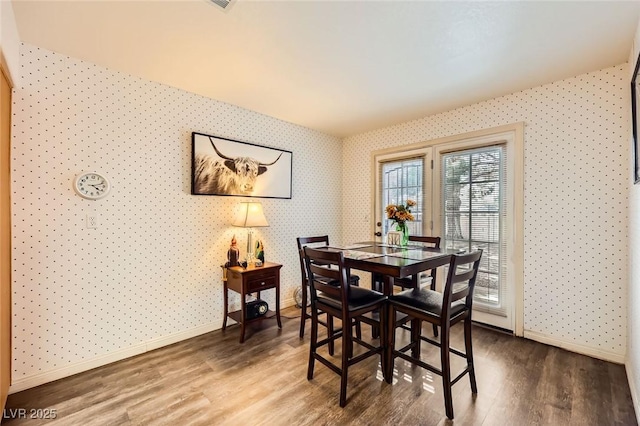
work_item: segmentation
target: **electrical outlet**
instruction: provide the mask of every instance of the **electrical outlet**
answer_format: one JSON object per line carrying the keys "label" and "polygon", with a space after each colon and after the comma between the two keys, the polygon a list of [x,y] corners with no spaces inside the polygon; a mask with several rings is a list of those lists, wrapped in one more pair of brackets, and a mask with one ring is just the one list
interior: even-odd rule
{"label": "electrical outlet", "polygon": [[92,229],[94,229],[98,227],[99,217],[98,213],[92,212],[94,213],[87,213],[86,218],[86,224],[87,228]]}

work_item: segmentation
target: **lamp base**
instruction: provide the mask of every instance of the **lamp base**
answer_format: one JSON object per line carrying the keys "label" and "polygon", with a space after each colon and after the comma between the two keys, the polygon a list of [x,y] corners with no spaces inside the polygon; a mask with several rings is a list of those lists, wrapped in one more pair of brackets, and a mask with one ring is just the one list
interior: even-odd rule
{"label": "lamp base", "polygon": [[254,264],[255,262],[254,250],[253,243],[253,233],[251,228],[250,227],[248,231],[247,244],[247,263],[250,264]]}

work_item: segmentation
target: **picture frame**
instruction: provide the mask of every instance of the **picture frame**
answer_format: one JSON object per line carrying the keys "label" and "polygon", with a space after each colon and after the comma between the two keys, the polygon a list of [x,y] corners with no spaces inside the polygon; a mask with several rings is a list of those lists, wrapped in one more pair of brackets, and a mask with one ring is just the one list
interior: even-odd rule
{"label": "picture frame", "polygon": [[288,151],[197,132],[192,132],[192,161],[191,194],[198,195],[235,196],[243,197],[292,199],[292,152]]}
{"label": "picture frame", "polygon": [[633,176],[634,184],[640,183],[640,143],[639,139],[640,123],[640,91],[638,75],[640,66],[640,55],[639,53],[635,66],[631,82],[632,119],[633,137],[633,147],[632,151],[633,155]]}

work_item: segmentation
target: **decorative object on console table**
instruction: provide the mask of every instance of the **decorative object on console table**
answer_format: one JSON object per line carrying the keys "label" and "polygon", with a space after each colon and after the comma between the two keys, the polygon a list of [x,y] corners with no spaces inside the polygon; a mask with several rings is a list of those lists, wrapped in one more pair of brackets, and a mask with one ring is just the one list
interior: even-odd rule
{"label": "decorative object on console table", "polygon": [[227,263],[224,265],[227,267],[233,266],[237,266],[239,265],[239,261],[240,255],[239,250],[237,246],[237,241],[235,235],[234,235],[231,241],[231,245],[227,253]]}
{"label": "decorative object on console table", "polygon": [[291,199],[292,195],[292,152],[204,134],[192,132],[192,195],[217,195]]}
{"label": "decorative object on console table", "polygon": [[263,244],[261,240],[257,240],[256,245],[256,250],[255,254],[256,258],[259,262],[259,264],[256,260],[256,266],[260,266],[264,264],[264,249]]}
{"label": "decorative object on console table", "polygon": [[[250,265],[245,269],[237,266],[227,268],[227,278],[224,282],[224,318],[222,328],[225,331],[227,323],[227,318],[231,318],[240,324],[240,343],[244,343],[246,326],[249,324],[276,317],[278,328],[282,328],[280,312],[280,271],[282,265],[269,262],[265,262],[263,267],[256,268],[254,265]],[[255,317],[249,314],[248,309],[260,309],[260,306],[247,306],[247,295],[257,293],[257,299],[260,300],[260,292],[266,290],[275,289],[275,311],[268,310],[265,314]],[[228,292],[230,289],[240,294],[241,306],[240,310],[232,312],[228,312]]]}
{"label": "decorative object on console table", "polygon": [[235,219],[232,224],[234,226],[248,228],[247,251],[247,263],[250,265],[254,263],[254,251],[253,234],[252,227],[267,227],[269,226],[263,211],[262,204],[258,202],[242,202]]}

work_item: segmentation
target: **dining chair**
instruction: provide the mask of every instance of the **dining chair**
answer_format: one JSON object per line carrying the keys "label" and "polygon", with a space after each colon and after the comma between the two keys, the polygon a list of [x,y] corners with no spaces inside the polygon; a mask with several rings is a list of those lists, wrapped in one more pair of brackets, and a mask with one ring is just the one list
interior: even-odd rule
{"label": "dining chair", "polygon": [[[418,288],[422,282],[422,278],[427,274],[423,273],[418,274],[403,278],[394,278],[394,286],[397,286],[403,289],[412,288]],[[440,247],[441,238],[439,237],[409,235],[409,242],[418,243],[422,246],[439,249]],[[373,278],[373,288],[379,291],[381,291],[383,284],[381,275],[375,275]],[[435,268],[430,271],[429,277],[430,283],[430,289],[434,291],[436,290],[436,270]],[[435,337],[438,337],[438,327],[433,324],[433,332]],[[388,240],[388,244],[393,244],[389,239]],[[388,233],[391,234],[392,230]]]}
{"label": "dining chair", "polygon": [[[341,377],[339,407],[345,407],[349,367],[378,353],[384,369],[385,330],[381,325],[385,324],[387,297],[376,291],[351,285],[345,265],[343,252],[324,249],[316,249],[306,246],[304,250],[311,300],[311,330],[309,360],[307,379],[313,380],[315,361],[319,361]],[[358,321],[369,324],[383,330],[378,346],[374,346],[353,333],[353,327],[344,326]],[[341,331],[335,331],[325,339],[318,341],[318,318],[321,311],[340,319],[343,325]],[[318,349],[341,337],[341,360],[339,366],[323,356]],[[355,355],[354,343],[364,347],[365,351]],[[380,312],[379,316],[365,316],[376,310]]]}
{"label": "dining chair", "polygon": [[386,241],[387,239],[387,244],[392,245],[400,245],[402,236],[402,233],[398,231],[389,231],[387,234]]}
{"label": "dining chair", "polygon": [[[394,286],[402,287],[402,289],[417,288],[422,284],[422,279],[427,276],[426,271],[422,273],[403,278],[396,278],[394,281]],[[418,243],[422,246],[439,249],[441,238],[439,237],[409,235],[409,242]],[[430,270],[429,278],[430,282],[430,289],[434,291],[436,290],[436,268]],[[434,337],[438,337],[438,326],[432,325]]]}
{"label": "dining chair", "polygon": [[[301,282],[301,316],[299,336],[302,340],[304,336],[306,321],[311,315],[307,308],[309,303],[308,288],[308,281],[303,248],[307,246],[318,247],[325,247],[329,246],[329,235],[322,236],[306,237],[299,237],[296,239],[298,248],[302,281]],[[326,320],[321,320],[319,323],[327,328],[329,335],[333,332],[333,320],[330,315],[326,315]],[[351,275],[349,270],[347,270],[348,278],[351,285],[359,286],[360,277],[356,275]],[[356,330],[359,338],[361,335],[361,330],[358,324]],[[329,347],[331,355],[333,355],[333,342]]]}
{"label": "dining chair", "polygon": [[[440,249],[441,238],[439,237],[409,235],[409,243],[419,243],[419,245],[430,248]],[[411,288],[418,288],[421,283],[421,274],[417,274],[403,278],[396,278],[394,281],[394,285],[404,289]],[[436,277],[436,269],[432,269],[430,275],[430,289],[435,291]]]}
{"label": "dining chair", "polygon": [[[446,416],[450,419],[454,418],[451,386],[468,373],[473,394],[477,394],[477,388],[472,346],[471,325],[473,296],[482,250],[464,254],[452,255],[443,294],[427,288],[414,288],[389,296],[388,303],[387,341],[386,364],[388,369],[385,378],[391,384],[394,361],[397,357],[442,376]],[[409,344],[399,349],[395,348],[395,332],[399,324],[395,321],[398,313],[408,315],[411,319],[412,334]],[[422,340],[440,348],[441,369],[420,360],[420,344]],[[450,330],[452,325],[464,320],[465,353],[450,346]],[[465,358],[468,365],[459,375],[451,379],[450,353]],[[441,331],[440,342],[422,336],[421,328],[422,320],[440,327]],[[411,348],[411,355],[406,353]]]}

